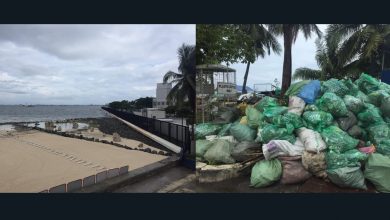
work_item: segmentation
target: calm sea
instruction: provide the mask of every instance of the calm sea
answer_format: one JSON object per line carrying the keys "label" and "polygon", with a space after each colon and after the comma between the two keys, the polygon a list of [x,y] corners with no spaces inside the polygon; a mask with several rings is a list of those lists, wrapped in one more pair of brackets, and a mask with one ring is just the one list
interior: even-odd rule
{"label": "calm sea", "polygon": [[106,116],[104,112],[100,106],[80,105],[71,105],[59,106],[49,105],[51,106],[42,105],[32,106],[30,107],[18,105],[0,105],[0,123],[13,122],[28,122],[43,121],[60,120],[78,118],[97,118]]}

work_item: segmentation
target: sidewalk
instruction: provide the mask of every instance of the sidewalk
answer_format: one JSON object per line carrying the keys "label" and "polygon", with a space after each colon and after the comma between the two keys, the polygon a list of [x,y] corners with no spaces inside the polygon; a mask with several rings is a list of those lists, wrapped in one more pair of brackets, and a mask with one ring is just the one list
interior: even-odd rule
{"label": "sidewalk", "polygon": [[313,177],[306,181],[305,183],[292,185],[284,185],[277,183],[267,187],[261,188],[254,188],[250,187],[250,176],[242,176],[240,177],[216,183],[199,183],[195,180],[187,184],[182,185],[180,188],[176,189],[176,192],[185,192],[208,193],[357,193],[376,193],[375,189],[371,183],[367,183],[368,190],[362,190],[346,188],[341,188],[337,186],[332,183],[323,181],[323,180]]}

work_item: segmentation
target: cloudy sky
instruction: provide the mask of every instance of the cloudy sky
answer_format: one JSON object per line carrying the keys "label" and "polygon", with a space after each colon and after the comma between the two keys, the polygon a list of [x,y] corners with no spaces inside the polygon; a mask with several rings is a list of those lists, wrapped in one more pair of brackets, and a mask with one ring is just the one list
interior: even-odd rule
{"label": "cloudy sky", "polygon": [[[267,83],[273,83],[276,77],[281,85],[282,80],[283,60],[283,50],[280,55],[273,54],[272,52],[270,56],[267,56],[263,59],[259,58],[255,63],[251,65],[248,78],[247,85],[252,88],[254,84]],[[316,36],[314,35],[310,38],[306,40],[302,34],[299,34],[297,39],[295,43],[292,48],[292,71],[294,72],[296,68],[303,67],[318,68],[317,64],[315,60],[315,54],[316,50],[315,43]],[[230,66],[235,69],[236,69],[237,73],[236,78],[238,85],[242,85],[245,72],[246,68],[246,64],[234,64]],[[327,25],[321,24],[318,25],[320,29],[324,35]],[[283,49],[283,37],[279,37],[279,42]]]}
{"label": "cloudy sky", "polygon": [[103,104],[116,100],[131,100],[146,96],[155,96],[156,83],[161,82],[164,74],[170,70],[177,71],[178,63],[177,50],[183,43],[190,44],[195,44],[195,25],[0,25],[0,104]]}

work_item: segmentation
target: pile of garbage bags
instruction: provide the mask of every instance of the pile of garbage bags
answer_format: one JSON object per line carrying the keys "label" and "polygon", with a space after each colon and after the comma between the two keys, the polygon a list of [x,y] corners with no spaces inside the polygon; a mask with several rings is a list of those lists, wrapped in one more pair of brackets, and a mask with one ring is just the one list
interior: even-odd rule
{"label": "pile of garbage bags", "polygon": [[266,96],[253,105],[246,105],[245,111],[238,111],[242,114],[223,124],[208,123],[196,125],[196,152],[197,160],[212,164],[229,164],[247,160],[260,151],[265,157],[253,166],[251,176],[251,187],[263,187],[278,182],[285,184],[292,184],[302,182],[313,176],[332,182],[338,186],[362,189],[367,189],[366,181],[373,183],[377,190],[383,192],[390,192],[390,85],[381,82],[363,72],[357,81],[332,79],[322,82],[315,80],[307,80],[292,84],[285,94],[289,99],[288,107],[281,105],[278,99]]}

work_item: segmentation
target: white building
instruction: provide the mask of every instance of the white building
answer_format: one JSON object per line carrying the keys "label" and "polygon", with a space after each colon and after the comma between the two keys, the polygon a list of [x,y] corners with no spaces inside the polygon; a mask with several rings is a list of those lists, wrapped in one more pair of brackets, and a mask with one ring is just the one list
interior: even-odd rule
{"label": "white building", "polygon": [[169,93],[172,88],[172,84],[170,83],[157,83],[156,93],[156,97],[154,101],[153,102],[153,107],[162,109],[168,107],[167,98],[167,97]]}

